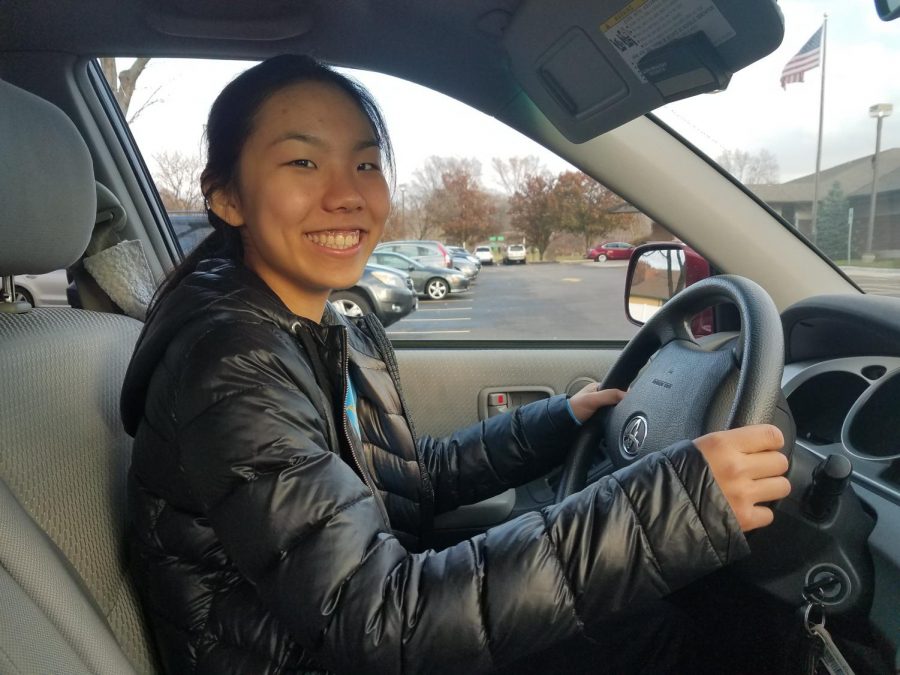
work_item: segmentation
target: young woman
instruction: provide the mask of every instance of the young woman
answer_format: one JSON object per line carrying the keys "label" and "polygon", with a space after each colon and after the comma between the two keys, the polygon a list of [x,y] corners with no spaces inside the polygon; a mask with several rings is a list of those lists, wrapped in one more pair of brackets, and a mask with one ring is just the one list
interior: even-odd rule
{"label": "young woman", "polygon": [[390,143],[379,111],[367,92],[337,73],[303,57],[281,56],[255,66],[227,86],[210,109],[207,164],[201,180],[214,232],[175,272],[157,295],[123,388],[123,420],[135,440],[129,492],[133,519],[133,569],[166,671],[174,673],[288,673],[312,671],[383,673],[485,672],[504,666],[580,633],[620,610],[658,598],[746,552],[742,531],[769,523],[772,513],[756,504],[783,497],[788,491],[778,429],[763,426],[718,433],[674,446],[569,498],[563,504],[518,518],[440,552],[423,546],[435,514],[486,498],[544,474],[563,459],[580,424],[601,407],[618,402],[623,392],[587,388],[570,399],[558,395],[438,439],[415,436],[401,391],[398,368],[389,342],[374,316],[350,322],[329,308],[329,292],[355,283],[382,232],[389,208]]}

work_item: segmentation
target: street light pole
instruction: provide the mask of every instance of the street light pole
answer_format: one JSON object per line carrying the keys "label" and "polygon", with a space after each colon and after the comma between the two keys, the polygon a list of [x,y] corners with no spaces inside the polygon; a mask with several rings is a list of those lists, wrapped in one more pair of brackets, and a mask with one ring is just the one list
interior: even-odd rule
{"label": "street light pole", "polygon": [[407,186],[404,184],[400,186],[401,200],[401,222],[402,236],[406,237],[408,234],[406,230],[406,214],[405,197]]}
{"label": "street light pole", "polygon": [[866,240],[865,255],[870,261],[874,258],[873,251],[874,225],[876,208],[877,192],[879,173],[879,157],[883,119],[891,114],[893,106],[890,104],[877,104],[869,107],[869,116],[877,119],[876,130],[876,138],[875,153],[873,157],[873,177],[867,233]]}

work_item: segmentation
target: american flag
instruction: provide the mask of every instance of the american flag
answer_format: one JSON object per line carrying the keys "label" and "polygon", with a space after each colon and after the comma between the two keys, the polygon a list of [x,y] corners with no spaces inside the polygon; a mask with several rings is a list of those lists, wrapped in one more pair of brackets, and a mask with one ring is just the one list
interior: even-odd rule
{"label": "american flag", "polygon": [[820,58],[820,51],[822,31],[821,26],[804,45],[797,54],[792,57],[787,63],[784,68],[781,75],[781,86],[786,89],[786,83],[803,82],[805,72],[819,66]]}

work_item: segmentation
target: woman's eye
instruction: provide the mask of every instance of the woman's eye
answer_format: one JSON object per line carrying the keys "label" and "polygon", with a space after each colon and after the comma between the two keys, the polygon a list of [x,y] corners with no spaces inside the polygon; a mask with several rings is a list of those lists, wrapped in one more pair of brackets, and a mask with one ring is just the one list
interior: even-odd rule
{"label": "woman's eye", "polygon": [[302,168],[316,168],[316,164],[312,160],[304,159],[298,159],[290,162],[291,165],[296,166]]}
{"label": "woman's eye", "polygon": [[362,171],[380,171],[380,166],[373,162],[365,162],[358,165],[358,169]]}

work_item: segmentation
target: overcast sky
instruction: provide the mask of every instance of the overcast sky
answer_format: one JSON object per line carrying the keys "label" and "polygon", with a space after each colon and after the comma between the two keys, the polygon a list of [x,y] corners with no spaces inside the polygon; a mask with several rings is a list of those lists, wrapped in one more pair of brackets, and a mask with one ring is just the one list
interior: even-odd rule
{"label": "overcast sky", "polygon": [[[780,3],[786,24],[785,38],[778,51],[734,75],[727,92],[688,99],[656,112],[713,158],[725,149],[768,150],[777,157],[783,181],[814,171],[818,121],[820,69],[807,72],[805,83],[790,84],[783,91],[779,81],[782,68],[818,28],[826,11],[828,17],[823,168],[873,153],[875,142],[875,121],[867,116],[870,104],[893,103],[898,112],[883,123],[882,149],[900,146],[900,21],[881,23],[870,0],[786,0]],[[372,91],[383,108],[396,149],[399,184],[410,180],[413,172],[430,155],[474,157],[482,162],[484,183],[495,187],[490,157],[538,155],[553,172],[569,166],[519,134],[447,97],[381,74],[355,73]],[[138,107],[153,91],[161,102],[143,109],[132,129],[152,168],[152,156],[164,150],[199,153],[203,124],[211,102],[220,89],[248,64],[153,60],[140,80],[133,107]]]}

